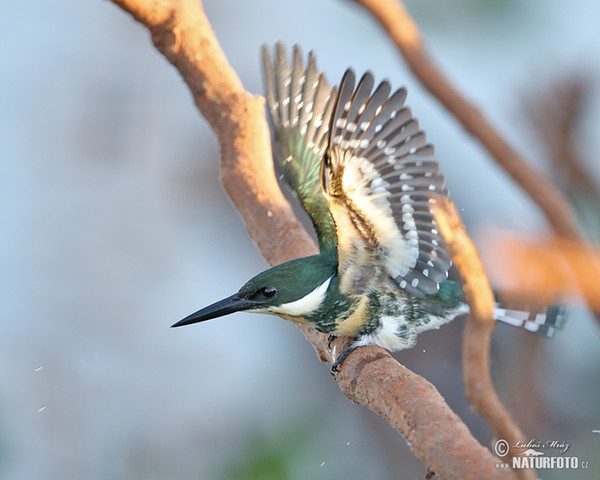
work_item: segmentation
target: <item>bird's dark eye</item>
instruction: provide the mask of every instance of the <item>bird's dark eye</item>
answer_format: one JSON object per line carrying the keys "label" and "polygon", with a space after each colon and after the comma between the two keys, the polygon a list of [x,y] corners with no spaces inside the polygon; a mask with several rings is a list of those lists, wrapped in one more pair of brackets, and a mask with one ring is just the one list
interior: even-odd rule
{"label": "bird's dark eye", "polygon": [[270,298],[276,295],[277,291],[277,289],[275,287],[271,286],[266,286],[268,287],[263,287],[260,291],[260,292],[264,297],[269,298]]}

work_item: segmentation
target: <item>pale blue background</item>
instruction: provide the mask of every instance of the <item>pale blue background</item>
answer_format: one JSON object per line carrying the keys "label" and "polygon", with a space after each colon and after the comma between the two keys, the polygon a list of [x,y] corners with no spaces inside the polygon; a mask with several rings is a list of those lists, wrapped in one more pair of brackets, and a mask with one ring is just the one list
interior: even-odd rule
{"label": "pale blue background", "polygon": [[[422,478],[425,471],[399,435],[368,411],[347,401],[296,327],[276,318],[240,314],[185,329],[171,330],[167,327],[192,311],[229,294],[266,266],[218,181],[218,145],[177,72],[152,46],[147,32],[117,7],[106,1],[59,0],[54,2],[9,2],[0,18],[0,223],[0,479],[188,479],[233,478],[263,452],[273,452],[288,468],[287,478]],[[206,11],[227,56],[248,90],[260,94],[259,45],[279,40],[316,50],[319,65],[335,83],[348,64],[409,88],[409,103],[435,145],[453,197],[473,234],[491,225],[529,233],[544,232],[546,223],[538,210],[418,83],[374,21],[351,1],[299,1],[205,1]],[[451,81],[481,107],[503,133],[537,167],[545,169],[544,154],[524,119],[522,101],[562,75],[589,73],[594,90],[583,123],[582,148],[598,180],[599,124],[600,3],[594,0],[554,1],[428,0],[407,5],[423,30],[429,51]],[[529,337],[506,327],[495,336],[493,369],[500,393],[530,437],[570,442],[573,455],[590,460],[600,449],[600,430],[599,329],[582,310],[575,312],[567,329],[528,359]],[[492,435],[463,400],[460,369],[461,320],[441,330],[423,335],[415,349],[397,355],[401,362],[430,379],[486,446]],[[542,478],[593,478],[600,470],[594,472],[542,472]],[[536,389],[535,405],[526,388]],[[518,375],[531,367],[533,378]]]}

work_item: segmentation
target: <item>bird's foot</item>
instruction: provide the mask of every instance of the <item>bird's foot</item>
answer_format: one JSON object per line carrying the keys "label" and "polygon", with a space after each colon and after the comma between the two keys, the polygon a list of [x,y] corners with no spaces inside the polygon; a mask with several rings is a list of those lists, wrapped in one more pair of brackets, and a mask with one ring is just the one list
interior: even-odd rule
{"label": "bird's foot", "polygon": [[332,372],[338,372],[340,366],[344,361],[349,354],[357,348],[359,347],[353,344],[355,343],[352,343],[345,348],[344,348],[340,354],[336,359],[332,365]]}
{"label": "bird's foot", "polygon": [[329,349],[331,350],[331,345],[333,341],[334,339],[335,341],[336,336],[332,334],[330,334],[328,338],[328,342],[327,344]]}

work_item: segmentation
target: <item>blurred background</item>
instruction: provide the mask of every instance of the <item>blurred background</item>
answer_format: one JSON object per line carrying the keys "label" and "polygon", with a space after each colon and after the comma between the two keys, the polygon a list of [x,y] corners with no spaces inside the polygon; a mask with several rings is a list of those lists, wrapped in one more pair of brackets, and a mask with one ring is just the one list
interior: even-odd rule
{"label": "blurred background", "polygon": [[[239,314],[193,327],[171,330],[168,326],[192,312],[237,290],[248,278],[267,267],[218,181],[219,147],[179,75],[152,46],[148,32],[112,3],[59,0],[52,2],[9,2],[0,20],[0,223],[0,478],[14,480],[39,479],[373,479],[424,478],[425,470],[399,435],[372,413],[347,401],[296,327],[275,317]],[[564,164],[550,161],[556,149],[543,134],[556,115],[536,111],[566,97],[552,112],[574,111],[567,124],[589,194],[575,200],[591,239],[598,219],[600,95],[600,2],[589,0],[529,2],[522,0],[412,0],[406,4],[425,35],[429,52],[454,84],[475,102],[531,163],[558,182],[571,198],[582,191],[582,180],[565,182]],[[541,212],[409,73],[391,43],[370,16],[351,2],[308,0],[304,2],[205,0],[204,7],[226,55],[249,91],[262,94],[258,47],[280,40],[317,51],[318,65],[335,84],[348,65],[409,88],[408,102],[434,144],[454,200],[481,250],[491,227],[537,236],[549,233]],[[498,391],[530,439],[570,443],[569,454],[591,462],[588,471],[540,471],[540,478],[600,479],[600,386],[600,335],[598,325],[584,307],[575,305],[566,329],[549,342],[501,325],[493,337],[492,368]],[[415,349],[397,354],[397,359],[432,382],[484,445],[492,445],[491,431],[464,400],[460,361],[462,319],[437,331],[422,334]],[[568,99],[573,89],[581,93],[578,101]]]}

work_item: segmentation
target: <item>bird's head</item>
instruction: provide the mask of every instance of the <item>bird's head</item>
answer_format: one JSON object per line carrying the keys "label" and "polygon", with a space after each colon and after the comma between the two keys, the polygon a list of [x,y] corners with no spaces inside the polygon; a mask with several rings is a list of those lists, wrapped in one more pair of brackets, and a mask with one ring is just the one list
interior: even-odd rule
{"label": "bird's head", "polygon": [[324,301],[331,280],[335,272],[335,263],[325,260],[320,256],[313,256],[287,262],[267,270],[252,278],[236,293],[220,301],[206,307],[196,312],[172,326],[175,327],[192,324],[219,317],[240,311],[245,311],[257,313],[268,313],[281,316],[291,320],[301,321],[303,317],[316,311]]}

